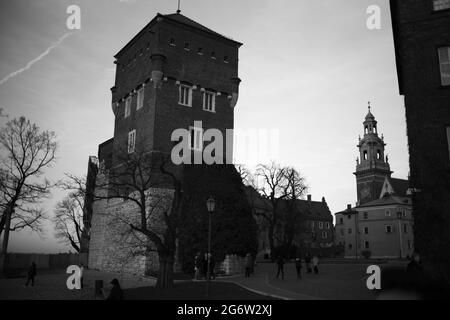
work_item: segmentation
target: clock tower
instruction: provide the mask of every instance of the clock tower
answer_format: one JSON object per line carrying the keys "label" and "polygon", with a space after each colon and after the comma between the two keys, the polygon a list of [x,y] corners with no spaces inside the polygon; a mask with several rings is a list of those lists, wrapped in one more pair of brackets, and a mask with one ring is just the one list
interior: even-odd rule
{"label": "clock tower", "polygon": [[374,116],[371,112],[371,108],[369,103],[369,110],[363,123],[364,129],[364,138],[359,137],[359,142],[357,146],[359,149],[360,154],[356,161],[356,170],[353,174],[356,176],[358,205],[361,205],[379,198],[384,181],[386,177],[391,177],[392,172],[389,165],[387,156],[385,156],[385,145],[383,134],[381,138],[378,136],[377,123]]}

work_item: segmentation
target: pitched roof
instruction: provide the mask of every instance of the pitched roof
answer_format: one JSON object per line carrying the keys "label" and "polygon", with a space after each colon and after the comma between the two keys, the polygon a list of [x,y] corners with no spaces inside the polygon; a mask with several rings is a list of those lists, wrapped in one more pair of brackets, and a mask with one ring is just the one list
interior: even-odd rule
{"label": "pitched roof", "polygon": [[388,178],[394,191],[396,195],[403,196],[407,196],[408,193],[407,192],[409,188],[409,182],[408,180],[392,178]]}
{"label": "pitched roof", "polygon": [[235,43],[240,46],[243,44],[230,38],[224,36],[206,27],[183,15],[179,13],[171,14],[164,15],[158,12],[157,15],[142,29],[124,46],[119,51],[114,57],[118,58],[117,57],[143,33],[155,23],[158,22],[158,18],[165,18],[170,21],[192,27],[215,36]]}
{"label": "pitched roof", "polygon": [[179,13],[173,13],[175,14],[171,14],[163,15],[163,17],[164,17],[182,24],[193,27],[200,30],[211,34],[225,39],[231,41],[232,41],[240,45],[242,45],[242,43],[236,41],[228,37],[224,36],[220,34],[189,18]]}
{"label": "pitched roof", "polygon": [[379,199],[377,199],[359,206],[356,208],[361,208],[378,206],[397,205],[412,205],[412,202],[410,197],[399,196],[390,194]]}

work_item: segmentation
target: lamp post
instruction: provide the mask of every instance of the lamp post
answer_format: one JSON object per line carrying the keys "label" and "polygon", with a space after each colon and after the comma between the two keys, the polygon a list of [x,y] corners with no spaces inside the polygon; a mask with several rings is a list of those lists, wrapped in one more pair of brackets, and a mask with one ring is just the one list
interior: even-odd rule
{"label": "lamp post", "polygon": [[400,258],[401,260],[403,256],[403,252],[402,235],[401,222],[402,218],[402,214],[401,212],[397,212],[398,224],[399,241],[400,249]]}
{"label": "lamp post", "polygon": [[208,238],[208,250],[207,269],[207,297],[209,300],[210,288],[211,268],[211,231],[212,219],[212,215],[215,209],[215,199],[210,196],[208,200],[206,202],[207,208],[209,215],[208,214],[209,219]]}

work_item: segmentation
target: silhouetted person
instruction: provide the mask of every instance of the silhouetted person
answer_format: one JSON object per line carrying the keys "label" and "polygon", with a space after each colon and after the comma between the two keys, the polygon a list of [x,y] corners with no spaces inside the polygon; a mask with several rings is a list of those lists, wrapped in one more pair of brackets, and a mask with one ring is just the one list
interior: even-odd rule
{"label": "silhouetted person", "polygon": [[245,261],[245,277],[250,277],[251,273],[252,273],[253,265],[253,259],[250,253],[249,252],[246,256]]}
{"label": "silhouetted person", "polygon": [[314,273],[317,274],[319,273],[319,268],[318,270],[319,262],[320,261],[318,256],[316,255],[315,255],[312,260],[313,267],[314,269]]}
{"label": "silhouetted person", "polygon": [[80,266],[80,281],[81,289],[83,289],[84,285],[83,286],[84,272],[84,266],[82,263]]}
{"label": "silhouetted person", "polygon": [[282,279],[284,279],[284,264],[285,262],[282,256],[280,255],[279,255],[276,262],[277,266],[277,274],[276,278],[278,279],[281,272]]}
{"label": "silhouetted person", "polygon": [[202,261],[202,275],[203,275],[205,279],[207,279],[208,267],[208,253],[205,253],[203,258]]}
{"label": "silhouetted person", "polygon": [[31,281],[31,286],[34,286],[34,280],[37,273],[36,269],[36,265],[35,262],[32,262],[31,266],[29,268],[27,275],[27,280],[25,286],[29,286],[28,285]]}
{"label": "silhouetted person", "polygon": [[301,273],[302,265],[302,261],[301,257],[297,257],[295,261],[295,265],[297,274],[297,279],[301,279],[302,277]]}
{"label": "silhouetted person", "polygon": [[111,282],[111,283],[113,286],[109,294],[106,299],[107,300],[123,300],[123,292],[117,279],[113,279]]}
{"label": "silhouetted person", "polygon": [[214,268],[215,270],[215,260],[213,255],[210,255],[210,261],[209,259],[210,265],[210,279],[215,279]]}
{"label": "silhouetted person", "polygon": [[308,252],[305,257],[305,262],[307,270],[307,273],[311,273],[312,272],[311,263],[311,256],[309,252]]}
{"label": "silhouetted person", "polygon": [[201,254],[202,253],[198,252],[194,259],[194,262],[195,280],[200,280],[201,276],[202,268],[202,263]]}

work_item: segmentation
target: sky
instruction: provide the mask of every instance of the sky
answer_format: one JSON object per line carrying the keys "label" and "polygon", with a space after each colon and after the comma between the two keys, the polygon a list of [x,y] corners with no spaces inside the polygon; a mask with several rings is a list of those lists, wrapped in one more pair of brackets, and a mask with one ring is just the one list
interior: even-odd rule
{"label": "sky", "polygon": [[[235,128],[279,130],[279,160],[282,164],[294,166],[306,177],[313,200],[320,201],[324,195],[332,213],[337,212],[356,202],[356,181],[353,174],[356,164],[358,135],[363,135],[363,123],[369,100],[378,123],[379,132],[384,134],[393,176],[406,179],[408,174],[408,152],[403,98],[398,93],[393,42],[388,0],[226,0],[181,0],[182,14],[224,35],[243,43],[239,53],[240,96],[235,111]],[[49,179],[59,180],[68,172],[77,175],[86,175],[88,156],[97,154],[98,144],[113,136],[114,118],[111,108],[111,88],[114,84],[114,55],[159,12],[164,14],[175,13],[178,0],[98,0],[94,1],[36,0],[0,0],[0,106],[10,119],[24,115],[44,129],[56,131],[59,147],[57,163],[45,173]],[[67,252],[70,248],[54,239],[52,224],[47,221],[44,235],[38,235],[25,231],[12,233],[9,250],[15,252],[41,252],[48,253]],[[365,24],[369,16],[366,11],[371,4],[381,7],[381,30],[369,30]],[[69,5],[78,5],[81,10],[81,30],[68,30],[66,26]],[[55,204],[65,196],[61,190],[53,190],[52,197],[43,203],[48,216],[52,217]],[[0,117],[0,127],[9,119]]]}

